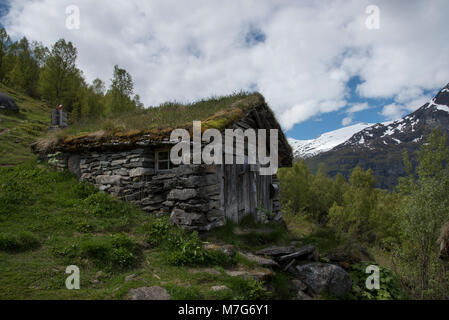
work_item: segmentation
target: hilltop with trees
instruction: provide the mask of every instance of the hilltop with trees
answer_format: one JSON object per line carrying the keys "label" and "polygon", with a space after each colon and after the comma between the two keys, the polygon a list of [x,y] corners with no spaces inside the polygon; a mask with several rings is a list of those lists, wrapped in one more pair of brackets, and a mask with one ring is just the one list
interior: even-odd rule
{"label": "hilltop with trees", "polygon": [[77,63],[78,51],[72,42],[60,39],[49,48],[36,41],[30,41],[25,37],[14,42],[3,27],[0,31],[0,82],[14,89],[21,91],[33,98],[41,100],[53,108],[62,103],[65,110],[70,113],[70,121],[75,122],[94,117],[96,118],[113,114],[115,115],[125,112],[130,112],[143,108],[139,95],[134,94],[134,85],[131,74],[116,64],[113,68],[111,82],[108,88],[106,83],[97,77],[91,84],[87,83],[82,70],[78,68]]}

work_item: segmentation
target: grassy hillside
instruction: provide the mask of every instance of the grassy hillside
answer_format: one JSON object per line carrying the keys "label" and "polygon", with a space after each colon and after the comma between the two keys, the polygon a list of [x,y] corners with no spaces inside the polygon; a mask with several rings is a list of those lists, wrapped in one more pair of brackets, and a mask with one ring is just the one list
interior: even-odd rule
{"label": "grassy hillside", "polygon": [[8,112],[4,110],[0,111],[0,166],[14,165],[22,163],[25,161],[34,159],[36,157],[30,151],[30,144],[40,137],[46,134],[47,129],[50,124],[50,108],[45,105],[40,101],[31,98],[24,94],[0,84],[0,91],[12,97],[16,102],[20,109],[19,113]]}
{"label": "grassy hillside", "polygon": [[[43,165],[31,164],[0,168],[0,289],[0,299],[126,299],[130,288],[157,285],[165,287],[174,299],[248,299],[269,297],[261,283],[244,277],[231,277],[224,271],[231,270],[264,271],[239,255],[233,258],[201,249],[201,241],[210,240],[218,242],[225,237],[240,249],[260,246],[267,242],[288,241],[287,234],[276,228],[258,238],[252,236],[232,236],[234,226],[230,225],[202,239],[195,233],[187,233],[168,225],[167,217],[158,219],[126,203],[116,200],[85,183],[80,183],[70,174],[53,171]],[[66,290],[65,285],[65,268],[73,263],[80,268],[81,290]],[[222,291],[212,291],[211,286],[225,285],[230,289]],[[275,290],[271,297],[280,297]],[[124,279],[134,273],[133,279]],[[281,277],[281,285],[285,284]]]}

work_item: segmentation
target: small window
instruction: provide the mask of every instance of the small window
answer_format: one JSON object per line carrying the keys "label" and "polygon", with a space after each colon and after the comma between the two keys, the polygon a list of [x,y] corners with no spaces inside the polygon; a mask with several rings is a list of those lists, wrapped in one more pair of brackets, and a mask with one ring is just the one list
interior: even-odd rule
{"label": "small window", "polygon": [[177,167],[177,165],[175,165],[171,162],[170,157],[170,150],[162,150],[156,152],[156,167],[157,171],[166,171],[171,169]]}

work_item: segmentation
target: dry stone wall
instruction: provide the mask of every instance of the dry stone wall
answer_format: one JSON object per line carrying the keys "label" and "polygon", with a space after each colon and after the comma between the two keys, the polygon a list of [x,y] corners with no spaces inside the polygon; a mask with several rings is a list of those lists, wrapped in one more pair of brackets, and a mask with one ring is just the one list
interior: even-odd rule
{"label": "dry stone wall", "polygon": [[155,154],[153,148],[139,148],[127,151],[95,152],[80,154],[61,153],[50,157],[49,162],[60,169],[66,169],[77,175],[80,179],[94,184],[97,188],[127,201],[133,202],[147,212],[159,215],[169,214],[172,222],[186,229],[199,230],[208,230],[225,224],[225,218],[221,203],[221,177],[218,166],[212,165],[182,165],[167,171],[155,172]]}

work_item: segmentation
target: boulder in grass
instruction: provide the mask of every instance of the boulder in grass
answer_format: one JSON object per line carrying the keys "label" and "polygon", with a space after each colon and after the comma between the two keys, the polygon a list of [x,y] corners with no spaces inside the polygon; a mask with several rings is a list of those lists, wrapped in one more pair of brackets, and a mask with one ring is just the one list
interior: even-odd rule
{"label": "boulder in grass", "polygon": [[0,92],[0,110],[7,110],[15,112],[19,112],[19,108],[18,107],[14,100],[12,98],[5,94]]}
{"label": "boulder in grass", "polygon": [[326,292],[337,298],[342,298],[350,292],[352,287],[352,282],[348,273],[342,268],[336,265],[323,263],[308,263],[310,264],[296,266],[296,275],[307,287],[311,293],[318,295]]}
{"label": "boulder in grass", "polygon": [[256,255],[265,255],[273,257],[276,257],[286,255],[293,253],[294,253],[296,248],[294,246],[282,247],[277,246],[274,246],[266,248],[256,251]]}
{"label": "boulder in grass", "polygon": [[293,253],[281,256],[278,259],[280,262],[289,261],[293,259],[300,259],[305,258],[309,256],[315,252],[315,247],[312,245],[308,245],[296,250]]}

